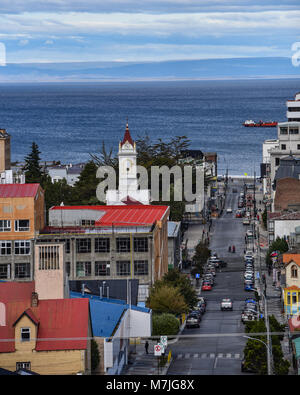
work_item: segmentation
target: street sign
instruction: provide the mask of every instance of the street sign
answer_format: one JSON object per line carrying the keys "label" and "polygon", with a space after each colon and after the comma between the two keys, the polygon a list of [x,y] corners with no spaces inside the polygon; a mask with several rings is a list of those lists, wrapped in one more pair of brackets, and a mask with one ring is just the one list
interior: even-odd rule
{"label": "street sign", "polygon": [[165,347],[167,347],[167,336],[161,336],[160,339],[160,344],[161,344]]}
{"label": "street sign", "polygon": [[161,356],[162,352],[161,347],[158,343],[157,345],[154,345],[154,355],[157,356]]}
{"label": "street sign", "polygon": [[157,344],[159,345],[161,349],[161,353],[164,354],[165,350],[165,345],[164,345],[160,343]]}
{"label": "street sign", "polygon": [[196,273],[195,277],[196,279],[200,278],[200,274],[198,273]]}
{"label": "street sign", "polygon": [[257,279],[261,278],[260,277],[260,275],[258,271],[256,275]]}

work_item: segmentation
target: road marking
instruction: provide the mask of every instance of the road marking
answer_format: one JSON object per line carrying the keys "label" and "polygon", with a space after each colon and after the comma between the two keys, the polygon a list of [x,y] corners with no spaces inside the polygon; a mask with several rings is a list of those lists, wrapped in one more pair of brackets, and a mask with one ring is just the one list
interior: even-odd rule
{"label": "road marking", "polygon": [[193,357],[195,358],[198,358],[199,356],[199,354],[197,353],[196,354],[195,353]]}
{"label": "road marking", "polygon": [[223,353],[219,353],[217,357],[219,358],[223,358]]}
{"label": "road marking", "polygon": [[240,358],[240,354],[235,354],[235,357],[234,355],[235,359],[239,359]]}
{"label": "road marking", "polygon": [[215,358],[215,354],[214,353],[210,353],[210,358]]}
{"label": "road marking", "polygon": [[185,359],[189,359],[190,358],[190,354],[188,353],[186,354],[185,355]]}
{"label": "road marking", "polygon": [[202,353],[201,356],[201,358],[207,358],[207,353]]}
{"label": "road marking", "polygon": [[229,353],[227,353],[226,356],[226,358],[231,358],[231,354]]}
{"label": "road marking", "polygon": [[181,359],[183,355],[182,354],[178,354],[177,357],[177,359]]}

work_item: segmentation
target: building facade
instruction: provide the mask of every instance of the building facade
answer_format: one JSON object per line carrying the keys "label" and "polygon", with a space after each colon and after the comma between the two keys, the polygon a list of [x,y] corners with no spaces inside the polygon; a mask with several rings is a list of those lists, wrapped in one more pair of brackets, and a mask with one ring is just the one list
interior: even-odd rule
{"label": "building facade", "polygon": [[54,242],[63,242],[65,246],[65,265],[69,280],[92,279],[117,279],[132,278],[139,279],[139,301],[145,301],[148,296],[148,289],[156,280],[161,278],[168,270],[168,232],[167,225],[169,213],[169,206],[123,205],[125,206],[62,206],[52,207],[49,211],[49,226],[42,230],[37,238],[37,243]]}
{"label": "building facade", "polygon": [[34,242],[40,230],[44,228],[45,224],[44,192],[39,184],[0,184],[0,280],[33,280],[34,254]]}

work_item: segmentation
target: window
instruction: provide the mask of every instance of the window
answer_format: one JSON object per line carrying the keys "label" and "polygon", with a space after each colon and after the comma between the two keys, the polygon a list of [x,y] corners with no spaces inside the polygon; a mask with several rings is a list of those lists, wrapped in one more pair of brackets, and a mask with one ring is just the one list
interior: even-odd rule
{"label": "window", "polygon": [[95,276],[109,276],[110,274],[110,262],[108,261],[96,261],[95,264]]}
{"label": "window", "polygon": [[122,276],[129,276],[131,274],[130,267],[130,261],[118,261],[116,262],[117,266],[117,275]]}
{"label": "window", "polygon": [[15,230],[16,232],[21,231],[29,231],[30,229],[30,221],[26,219],[24,220],[16,220],[15,223]]}
{"label": "window", "polygon": [[91,262],[77,262],[76,265],[76,276],[79,277],[86,277],[91,276]]}
{"label": "window", "polygon": [[70,276],[70,272],[71,266],[70,262],[66,262],[65,264],[65,268],[67,276]]}
{"label": "window", "polygon": [[95,220],[88,220],[86,219],[84,220],[85,219],[81,220],[81,225],[84,226],[94,226],[95,224]]}
{"label": "window", "polygon": [[291,268],[291,276],[292,278],[296,278],[298,277],[297,272],[297,268],[294,264]]}
{"label": "window", "polygon": [[280,159],[279,158],[275,158],[275,166],[279,166]]}
{"label": "window", "polygon": [[290,128],[289,131],[290,134],[299,134],[299,132],[298,128]]}
{"label": "window", "polygon": [[134,274],[137,275],[148,275],[148,261],[146,260],[136,260],[138,261],[134,261]]}
{"label": "window", "polygon": [[1,256],[6,255],[11,255],[12,249],[12,242],[10,241],[0,241],[0,254]]}
{"label": "window", "polygon": [[15,277],[18,278],[29,278],[30,276],[30,263],[16,263],[15,266]]}
{"label": "window", "polygon": [[137,252],[148,252],[148,238],[146,237],[135,237],[134,240],[134,251]]}
{"label": "window", "polygon": [[30,341],[30,328],[21,328],[21,341],[23,342]]}
{"label": "window", "polygon": [[20,240],[19,241],[15,241],[14,246],[14,253],[17,255],[29,255],[30,253],[30,241]]}
{"label": "window", "polygon": [[0,264],[0,279],[9,279],[10,277],[10,264]]}
{"label": "window", "polygon": [[91,239],[77,239],[76,242],[76,249],[77,253],[87,253],[91,252]]}
{"label": "window", "polygon": [[47,246],[40,246],[39,249],[39,270],[54,270],[59,269],[59,247],[54,245],[51,245]]}
{"label": "window", "polygon": [[286,144],[282,144],[281,146],[281,150],[286,150]]}
{"label": "window", "polygon": [[100,252],[104,253],[106,252],[110,252],[110,239],[108,238],[96,238],[95,241],[95,252]]}
{"label": "window", "polygon": [[286,127],[281,127],[280,130],[280,134],[284,135],[287,134],[288,134],[288,128]]}
{"label": "window", "polygon": [[297,298],[296,293],[293,293],[292,296],[292,304],[296,304],[297,302]]}
{"label": "window", "polygon": [[297,144],[297,150],[300,150],[300,144]]}
{"label": "window", "polygon": [[130,238],[117,238],[117,252],[130,252]]}
{"label": "window", "polygon": [[0,220],[0,231],[3,232],[11,231],[11,221],[9,220]]}
{"label": "window", "polygon": [[21,369],[31,370],[31,363],[29,362],[17,362],[16,365],[16,371],[17,371]]}

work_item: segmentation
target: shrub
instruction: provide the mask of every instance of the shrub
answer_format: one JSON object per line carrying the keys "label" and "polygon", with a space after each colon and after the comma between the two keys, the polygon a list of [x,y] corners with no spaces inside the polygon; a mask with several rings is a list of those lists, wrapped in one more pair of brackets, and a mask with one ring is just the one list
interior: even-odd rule
{"label": "shrub", "polygon": [[152,336],[164,336],[175,335],[177,334],[179,330],[180,324],[179,320],[172,314],[168,314],[167,313],[163,314],[154,314],[152,318]]}

